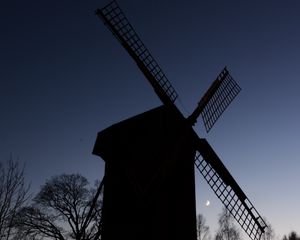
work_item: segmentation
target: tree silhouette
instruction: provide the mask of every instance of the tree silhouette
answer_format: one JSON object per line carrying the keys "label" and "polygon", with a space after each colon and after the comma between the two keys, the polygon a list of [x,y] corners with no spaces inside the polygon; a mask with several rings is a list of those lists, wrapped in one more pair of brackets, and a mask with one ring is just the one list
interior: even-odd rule
{"label": "tree silhouette", "polygon": [[209,238],[209,228],[206,224],[206,221],[203,215],[202,214],[198,214],[197,217],[197,240],[208,240]]}
{"label": "tree silhouette", "polygon": [[264,217],[264,220],[266,223],[268,227],[264,229],[266,230],[265,231],[262,236],[261,240],[271,240],[275,239],[275,232],[270,222],[268,222]]}
{"label": "tree silhouette", "polygon": [[232,216],[229,211],[225,208],[224,209],[223,207],[222,212],[219,216],[219,221],[218,219],[219,224],[219,228],[215,237],[215,240],[239,240],[241,239],[241,235],[239,230],[238,229],[234,224],[234,220]]}
{"label": "tree silhouette", "polygon": [[88,188],[89,183],[86,178],[78,174],[63,174],[58,176],[54,176],[43,185],[40,191],[33,200],[33,204],[29,207],[23,208],[19,215],[18,222],[20,237],[24,236],[37,237],[46,237],[61,240],[71,239],[82,240],[97,240],[101,238],[101,208],[102,204],[101,197],[101,193],[104,181],[97,185],[97,189]]}
{"label": "tree silhouette", "polygon": [[29,197],[29,185],[26,185],[24,175],[24,167],[20,167],[19,162],[14,162],[11,157],[9,161],[4,164],[0,163],[0,240],[6,240],[11,238],[14,234],[15,221],[17,213],[25,204]]}
{"label": "tree silhouette", "polygon": [[283,240],[300,240],[300,238],[295,231],[292,231],[288,236],[288,237],[285,235],[284,234]]}

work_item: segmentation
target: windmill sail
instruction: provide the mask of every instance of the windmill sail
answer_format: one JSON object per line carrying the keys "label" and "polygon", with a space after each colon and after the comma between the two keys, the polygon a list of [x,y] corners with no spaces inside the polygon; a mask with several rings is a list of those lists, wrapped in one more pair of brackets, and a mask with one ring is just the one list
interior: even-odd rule
{"label": "windmill sail", "polygon": [[211,97],[207,102],[201,113],[202,118],[207,132],[212,128],[215,123],[219,118],[235,97],[237,96],[241,89],[231,76],[228,71],[225,67],[221,73],[218,76],[216,80],[220,83],[217,89]]}
{"label": "windmill sail", "polygon": [[226,67],[225,67],[204,95],[199,102],[197,107],[194,111],[188,118],[189,122],[194,125],[199,115],[201,114],[205,127],[207,132],[211,131],[210,130],[225,110],[236,96],[237,96],[241,89],[238,84],[237,84],[229,73]]}
{"label": "windmill sail", "polygon": [[195,165],[217,196],[243,229],[252,240],[259,240],[266,227],[266,224],[255,208],[249,200],[226,168],[221,161],[209,144],[205,139],[199,139],[199,142],[197,152],[195,159]]}
{"label": "windmill sail", "polygon": [[140,69],[144,74],[158,95],[161,100],[164,104],[173,104],[178,96],[177,93],[156,61],[141,40],[137,34],[120,8],[116,1],[113,1],[107,5],[103,8],[96,11],[96,13],[104,22],[109,29],[127,51],[135,61]]}

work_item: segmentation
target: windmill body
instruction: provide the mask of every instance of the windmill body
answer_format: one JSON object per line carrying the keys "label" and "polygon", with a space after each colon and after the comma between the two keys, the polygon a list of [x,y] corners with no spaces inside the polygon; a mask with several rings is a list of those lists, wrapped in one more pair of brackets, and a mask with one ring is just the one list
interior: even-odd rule
{"label": "windmill body", "polygon": [[184,117],[175,104],[178,95],[168,79],[156,61],[147,49],[123,13],[116,1],[113,1],[101,9],[97,9],[96,13],[133,59],[153,88],[164,105],[113,125],[99,133],[94,148],[93,153],[101,157],[105,162],[105,175],[103,209],[102,240],[124,239],[175,240],[179,239],[196,240],[196,218],[194,168],[195,165],[216,195],[252,240],[260,240],[266,226],[265,222],[219,158],[206,139],[199,138],[192,126],[197,122],[197,118],[201,115],[207,132],[210,130],[241,89],[231,76],[225,67],[199,102],[197,107],[190,116]]}
{"label": "windmill body", "polygon": [[159,240],[172,239],[185,239],[196,240],[195,201],[194,165],[196,136],[190,127],[186,123],[185,118],[173,108],[161,106],[116,124],[99,133],[94,149],[94,154],[101,156],[105,163],[105,189],[103,207],[103,228],[102,239],[155,239]]}

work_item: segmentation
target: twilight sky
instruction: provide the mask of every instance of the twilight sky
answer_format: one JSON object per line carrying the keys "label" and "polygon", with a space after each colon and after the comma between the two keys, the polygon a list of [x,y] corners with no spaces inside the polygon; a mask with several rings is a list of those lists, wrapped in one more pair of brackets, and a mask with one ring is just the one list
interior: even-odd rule
{"label": "twilight sky", "polygon": [[[279,238],[293,230],[300,232],[300,173],[300,142],[300,107],[299,83],[300,67],[300,0],[247,0],[243,1],[233,0],[193,0],[187,1],[171,0],[119,0],[119,4],[180,95],[180,100],[176,103],[186,116],[192,112],[201,96],[225,65],[242,88],[241,92],[219,120],[208,135],[205,131],[200,118],[195,128],[198,134],[208,140],[259,212],[270,222]],[[0,112],[0,162],[8,160],[11,153],[26,165],[27,180],[31,182],[33,192],[47,179],[56,174],[79,172],[91,181],[102,177],[104,164],[101,159],[91,154],[97,132],[115,123],[160,105],[161,103],[148,83],[125,51],[98,18],[94,15],[94,11],[110,2],[105,0],[75,1],[46,1],[32,0],[24,1],[10,0],[0,4]],[[221,204],[197,172],[197,208],[206,218],[214,236]],[[206,208],[205,201],[210,199],[211,205]]]}

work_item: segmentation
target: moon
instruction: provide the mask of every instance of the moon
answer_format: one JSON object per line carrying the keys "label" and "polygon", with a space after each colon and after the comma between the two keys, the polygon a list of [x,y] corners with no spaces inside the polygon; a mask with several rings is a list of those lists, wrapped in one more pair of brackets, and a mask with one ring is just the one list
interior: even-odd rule
{"label": "moon", "polygon": [[210,206],[210,202],[211,201],[207,200],[205,205],[207,206],[205,207],[209,207]]}

